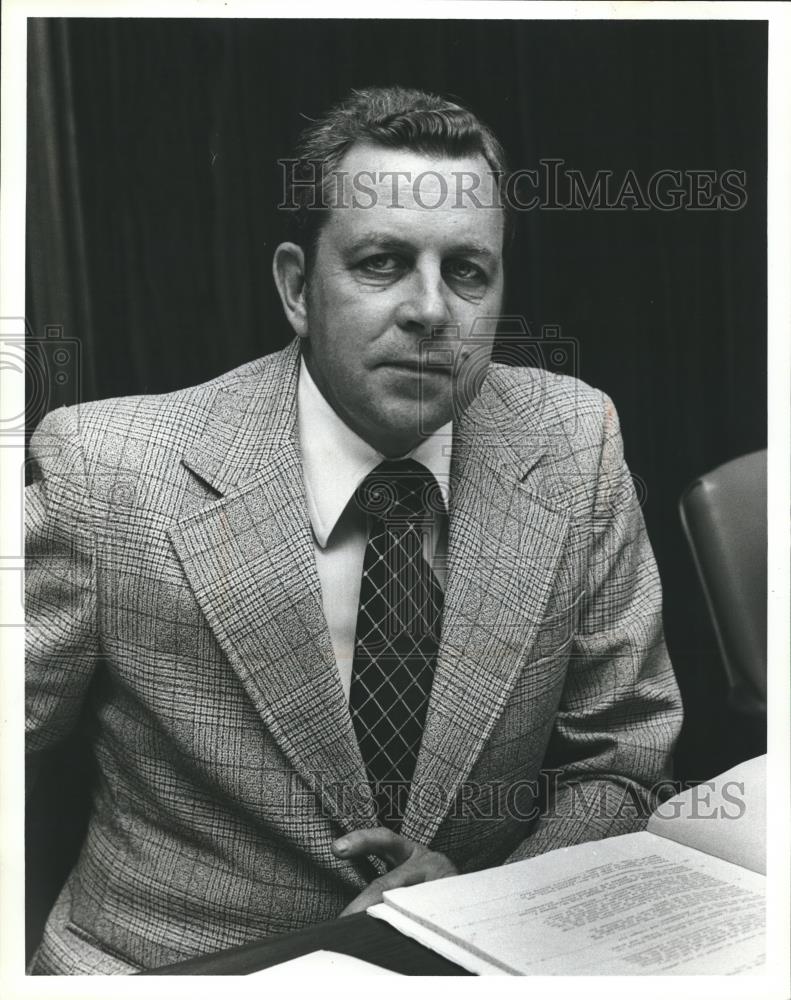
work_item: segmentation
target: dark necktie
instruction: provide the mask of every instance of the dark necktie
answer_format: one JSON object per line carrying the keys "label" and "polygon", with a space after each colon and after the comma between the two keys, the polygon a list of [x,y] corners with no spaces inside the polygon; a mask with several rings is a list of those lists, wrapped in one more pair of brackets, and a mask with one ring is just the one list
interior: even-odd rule
{"label": "dark necktie", "polygon": [[351,717],[376,802],[380,824],[399,829],[420,745],[435,666],[441,622],[443,593],[423,553],[423,533],[433,529],[432,511],[445,509],[437,482],[428,469],[411,459],[382,462],[364,481],[355,493],[356,502],[368,516],[369,534],[364,557],[350,695]]}

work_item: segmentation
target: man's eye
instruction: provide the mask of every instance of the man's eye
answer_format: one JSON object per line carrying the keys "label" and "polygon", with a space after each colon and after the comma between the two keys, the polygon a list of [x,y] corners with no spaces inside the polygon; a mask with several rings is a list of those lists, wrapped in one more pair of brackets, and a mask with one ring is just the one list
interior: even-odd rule
{"label": "man's eye", "polygon": [[450,278],[466,282],[484,282],[486,277],[483,271],[477,266],[466,260],[456,260],[448,262],[445,266],[446,273]]}
{"label": "man's eye", "polygon": [[367,258],[358,265],[362,271],[372,274],[386,275],[393,273],[401,267],[401,262],[399,258],[392,254],[378,254]]}

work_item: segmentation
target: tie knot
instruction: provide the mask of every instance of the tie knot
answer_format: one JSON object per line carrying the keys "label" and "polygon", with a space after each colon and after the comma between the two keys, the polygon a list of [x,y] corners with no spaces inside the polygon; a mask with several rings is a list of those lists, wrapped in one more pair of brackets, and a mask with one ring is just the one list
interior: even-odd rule
{"label": "tie knot", "polygon": [[445,512],[445,504],[441,489],[434,475],[423,464],[411,459],[385,460],[365,478],[358,488],[355,495],[360,508],[367,513],[385,521],[404,522],[433,516],[435,512]]}

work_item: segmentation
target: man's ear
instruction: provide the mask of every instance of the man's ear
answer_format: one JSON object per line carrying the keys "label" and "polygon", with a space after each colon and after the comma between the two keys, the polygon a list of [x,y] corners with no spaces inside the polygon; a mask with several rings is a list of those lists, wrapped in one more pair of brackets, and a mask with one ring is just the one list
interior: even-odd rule
{"label": "man's ear", "polygon": [[306,297],[307,292],[304,251],[299,245],[286,241],[276,248],[273,260],[273,276],[287,319],[298,336],[305,339],[308,335],[308,323]]}

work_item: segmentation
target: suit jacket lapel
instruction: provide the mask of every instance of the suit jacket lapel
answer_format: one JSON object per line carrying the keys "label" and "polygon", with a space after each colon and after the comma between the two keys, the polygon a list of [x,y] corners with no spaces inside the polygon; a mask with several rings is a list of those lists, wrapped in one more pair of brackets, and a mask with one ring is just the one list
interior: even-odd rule
{"label": "suit jacket lapel", "polygon": [[[374,824],[374,808],[335,661],[323,610],[296,436],[296,394],[299,354],[294,344],[271,365],[252,393],[219,392],[208,433],[183,459],[221,497],[183,519],[169,532],[185,573],[208,622],[258,712],[285,756],[345,830]],[[354,808],[349,808],[349,792],[355,792]]]}
{"label": "suit jacket lapel", "polygon": [[452,491],[449,544],[449,573],[445,596],[442,635],[424,734],[404,823],[404,835],[429,844],[460,787],[469,774],[503,708],[543,615],[568,526],[568,514],[535,489],[540,479],[536,469],[545,450],[538,425],[533,436],[514,426],[514,417],[487,382],[482,393],[456,427],[451,474]]}

